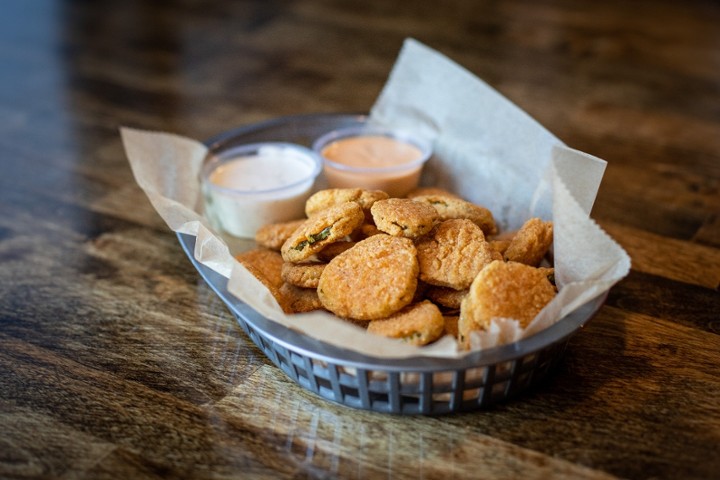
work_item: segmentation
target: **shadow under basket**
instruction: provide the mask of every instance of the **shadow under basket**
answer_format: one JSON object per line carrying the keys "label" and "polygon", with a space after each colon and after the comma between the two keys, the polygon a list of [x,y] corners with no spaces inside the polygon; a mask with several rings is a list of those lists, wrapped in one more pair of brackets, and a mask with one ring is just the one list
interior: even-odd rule
{"label": "shadow under basket", "polygon": [[[529,389],[542,380],[559,361],[571,336],[593,317],[605,301],[606,294],[595,298],[540,333],[518,342],[472,353],[454,359],[426,357],[398,359],[377,358],[337,347],[291,330],[264,317],[227,291],[227,279],[194,259],[195,237],[178,233],[179,241],[192,263],[207,283],[234,315],[244,331],[272,362],[299,385],[327,400],[354,408],[386,413],[435,415],[481,409],[510,398]],[[243,127],[223,133],[205,142],[210,150],[227,148],[237,144],[261,141],[284,141],[307,145],[327,130],[364,121],[365,116],[352,114],[312,114],[284,117]]]}

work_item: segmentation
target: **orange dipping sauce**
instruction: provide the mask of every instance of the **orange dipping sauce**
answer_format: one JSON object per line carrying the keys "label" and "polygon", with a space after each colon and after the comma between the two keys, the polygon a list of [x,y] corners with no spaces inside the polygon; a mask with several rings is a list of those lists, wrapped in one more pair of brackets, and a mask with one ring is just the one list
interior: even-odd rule
{"label": "orange dipping sauce", "polygon": [[387,133],[377,132],[370,129],[366,131],[338,132],[330,134],[330,138],[323,137],[316,142],[315,149],[323,156],[325,176],[331,188],[352,188],[357,187],[374,190],[382,190],[395,197],[404,196],[418,185],[422,168],[430,153],[429,146],[420,141],[416,142]]}

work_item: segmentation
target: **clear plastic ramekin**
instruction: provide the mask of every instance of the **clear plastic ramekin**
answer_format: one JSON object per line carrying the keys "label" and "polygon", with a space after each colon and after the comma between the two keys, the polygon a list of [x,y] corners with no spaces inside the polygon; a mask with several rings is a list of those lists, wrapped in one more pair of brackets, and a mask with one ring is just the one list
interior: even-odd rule
{"label": "clear plastic ramekin", "polygon": [[225,150],[213,151],[206,159],[201,171],[201,179],[205,214],[214,227],[236,237],[253,238],[258,228],[266,224],[292,220],[304,217],[304,205],[321,170],[321,158],[312,150],[300,145],[282,142],[263,142],[230,147]]}
{"label": "clear plastic ramekin", "polygon": [[[313,150],[322,158],[325,177],[330,188],[358,187],[373,190],[382,190],[394,197],[401,197],[417,187],[423,167],[432,154],[431,142],[408,131],[381,127],[364,124],[333,130],[317,138],[313,144]],[[329,153],[335,148],[335,153],[342,150],[343,145],[351,145],[347,140],[355,141],[354,145],[361,145],[358,141],[362,142],[362,152],[358,153],[358,149],[349,148],[346,157],[341,161]],[[400,164],[393,161],[397,149],[404,152],[412,151],[412,157],[405,158]]]}

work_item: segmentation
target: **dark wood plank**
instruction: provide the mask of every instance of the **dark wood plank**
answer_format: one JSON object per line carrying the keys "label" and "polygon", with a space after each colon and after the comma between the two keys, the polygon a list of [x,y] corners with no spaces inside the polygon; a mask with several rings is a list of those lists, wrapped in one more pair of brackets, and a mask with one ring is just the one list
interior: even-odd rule
{"label": "dark wood plank", "polygon": [[[243,2],[39,1],[7,0],[0,19],[0,475],[4,478],[604,478],[708,479],[717,477],[719,432],[720,191],[720,6],[716,1],[482,1],[414,2],[303,0],[251,0]],[[261,354],[187,260],[178,243],[134,181],[117,130],[122,126],[167,131],[202,140],[231,128],[288,114],[367,111],[380,93],[403,41],[412,36],[454,59],[516,103],[567,144],[609,161],[592,217],[631,254],[634,270],[613,289],[599,315],[573,338],[558,369],[536,389],[493,409],[458,415],[411,418],[370,413],[329,403],[300,388]]]}
{"label": "dark wood plank", "polygon": [[661,276],[665,278],[717,290],[720,280],[720,253],[717,248],[713,248],[703,245],[699,245],[694,242],[682,241],[654,234],[641,230],[606,222],[601,222],[601,227],[623,246],[631,257],[633,270],[645,273]]}
{"label": "dark wood plank", "polygon": [[691,324],[698,328],[715,333],[720,333],[718,312],[720,312],[720,292],[716,289],[705,289],[647,274],[631,271],[630,275],[613,289],[607,299],[607,303],[629,312],[640,313],[656,318],[681,323],[686,325]]}

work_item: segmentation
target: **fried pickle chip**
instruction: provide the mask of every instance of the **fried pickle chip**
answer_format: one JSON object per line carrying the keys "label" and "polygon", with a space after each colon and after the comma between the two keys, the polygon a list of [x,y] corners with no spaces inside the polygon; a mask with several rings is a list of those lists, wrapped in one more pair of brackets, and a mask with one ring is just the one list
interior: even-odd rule
{"label": "fried pickle chip", "polygon": [[271,284],[279,289],[283,282],[281,275],[283,261],[281,256],[277,251],[260,248],[255,248],[238,254],[234,257],[246,267],[254,276],[259,277],[254,273],[256,272]]}
{"label": "fried pickle chip", "polygon": [[444,333],[451,335],[456,338],[458,338],[458,326],[459,316],[455,315],[443,315],[444,323]]}
{"label": "fried pickle chip", "polygon": [[280,290],[284,282],[282,278],[282,267],[284,263],[280,254],[276,251],[261,248],[257,248],[240,253],[235,257],[251,274],[267,287],[270,292],[284,311],[288,313],[288,306]]}
{"label": "fried pickle chip", "polygon": [[480,272],[473,282],[467,295],[462,302],[458,327],[461,342],[467,346],[470,331],[486,329],[493,318],[512,318],[519,321],[524,329],[556,294],[555,288],[547,278],[552,269],[541,269],[515,262],[493,261]]}
{"label": "fried pickle chip", "polygon": [[407,198],[413,199],[417,197],[425,196],[429,195],[444,196],[446,197],[460,199],[461,197],[447,190],[437,187],[418,187],[406,195]]}
{"label": "fried pickle chip", "polygon": [[425,345],[436,340],[444,333],[445,322],[441,313],[437,306],[427,300],[422,302],[409,305],[387,318],[371,320],[366,330],[370,333],[403,340],[411,345]]}
{"label": "fried pickle chip", "polygon": [[504,253],[504,258],[509,261],[517,262],[533,266],[538,266],[547,252],[553,241],[553,224],[549,221],[543,221],[538,218],[528,219],[513,237]]}
{"label": "fried pickle chip", "polygon": [[428,288],[425,294],[429,300],[448,309],[459,309],[462,301],[469,291],[468,289],[457,290],[452,288],[446,287],[433,286]]}
{"label": "fried pickle chip", "polygon": [[287,309],[285,313],[303,313],[323,309],[322,305],[318,297],[316,289],[298,287],[288,283],[284,283],[279,289]]}
{"label": "fried pickle chip", "polygon": [[265,225],[258,229],[255,236],[255,240],[259,245],[270,249],[279,251],[284,243],[299,226],[304,223],[305,219],[300,219],[292,221]]}
{"label": "fried pickle chip", "polygon": [[320,277],[326,265],[325,263],[297,263],[284,262],[282,266],[281,276],[284,281],[295,286],[303,288],[310,288],[315,289],[318,285]]}
{"label": "fried pickle chip", "polygon": [[314,194],[306,201],[305,210],[306,215],[310,217],[323,210],[347,202],[357,202],[369,218],[371,206],[378,200],[386,199],[390,196],[385,192],[378,190],[366,190],[359,188],[332,188],[318,191]]}
{"label": "fried pickle chip", "polygon": [[326,263],[336,256],[355,245],[355,242],[351,241],[339,241],[330,244],[324,247],[323,249],[316,253],[317,258],[321,261]]}
{"label": "fried pickle chip", "polygon": [[414,244],[410,239],[382,234],[372,236],[359,242],[353,247],[337,256],[328,263],[320,278],[318,293],[323,306],[340,317],[362,320],[369,320],[388,317],[410,303],[416,290],[418,270],[417,254]]}
{"label": "fried pickle chip", "polygon": [[509,239],[493,239],[488,242],[490,247],[492,251],[497,252],[501,257],[497,259],[504,259],[504,254],[510,244],[511,240]]}
{"label": "fried pickle chip", "polygon": [[488,209],[456,197],[454,198],[443,194],[439,195],[418,195],[412,199],[428,203],[436,209],[440,221],[452,219],[466,219],[470,220],[481,228],[484,234],[489,236],[497,233],[497,228],[492,214]]}
{"label": "fried pickle chip", "polygon": [[365,217],[362,209],[358,203],[352,202],[346,202],[323,210],[305,221],[297,228],[285,242],[280,250],[284,261],[298,263],[304,261],[329,244],[342,239],[350,234],[363,223]]}
{"label": "fried pickle chip", "polygon": [[431,230],[438,216],[437,212],[429,203],[399,198],[390,198],[375,202],[371,208],[372,217],[378,229],[393,236],[401,236],[414,239],[423,236]]}
{"label": "fried pickle chip", "polygon": [[[381,234],[386,234],[383,232],[373,223],[366,222],[357,229],[352,235],[352,239],[355,241],[359,241],[367,238],[374,235]],[[372,218],[370,218],[370,222],[372,222]]]}
{"label": "fried pickle chip", "polygon": [[466,219],[453,219],[442,222],[434,227],[432,231],[417,243],[418,260],[420,271],[420,279],[432,285],[448,287],[459,290],[468,288],[480,270],[495,259],[482,231],[475,223]]}
{"label": "fried pickle chip", "polygon": [[375,334],[401,339],[415,345],[427,345],[447,333],[456,338],[460,347],[469,348],[471,332],[486,329],[494,318],[515,318],[524,329],[557,294],[553,269],[538,267],[552,245],[553,223],[531,218],[516,232],[498,232],[491,212],[448,191],[433,187],[420,187],[403,198],[389,198],[387,192],[357,188],[339,188],[322,190],[311,196],[305,204],[307,219],[266,225],[257,231],[256,241],[260,247],[237,255],[237,259],[268,288],[286,314],[324,309]]}

